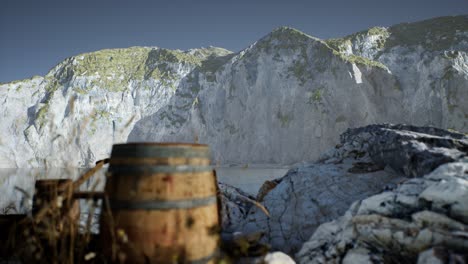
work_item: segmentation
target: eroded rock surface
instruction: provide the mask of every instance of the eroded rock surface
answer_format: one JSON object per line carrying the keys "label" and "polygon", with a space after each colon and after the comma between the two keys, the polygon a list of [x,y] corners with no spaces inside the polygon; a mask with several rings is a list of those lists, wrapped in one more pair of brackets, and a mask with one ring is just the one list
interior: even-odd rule
{"label": "eroded rock surface", "polygon": [[[426,260],[432,263],[448,263],[448,257],[463,259],[468,247],[468,161],[467,138],[463,135],[450,135],[439,130],[430,130],[405,126],[382,126],[385,135],[397,133],[397,141],[382,141],[381,146],[404,146],[403,153],[394,148],[390,148],[395,155],[389,156],[399,160],[387,159],[385,155],[370,156],[376,160],[389,162],[394,169],[413,176],[429,171],[434,167],[438,168],[421,177],[406,179],[396,187],[353,203],[343,216],[320,226],[303,246],[296,256],[299,263],[325,263],[329,262],[370,263],[374,261],[413,262],[419,261],[423,264]],[[441,257],[434,253],[433,248],[441,245],[445,246],[451,251]],[[378,151],[379,144],[372,144],[372,153],[387,153]],[[344,137],[358,131],[360,129],[346,132]],[[405,128],[403,133],[395,129]],[[424,132],[431,134],[424,136]],[[402,139],[401,135],[408,139]]]}
{"label": "eroded rock surface", "polygon": [[[437,221],[438,225],[452,225],[462,229],[459,222],[465,219],[468,211],[467,204],[463,202],[468,191],[462,178],[453,176],[463,172],[463,162],[453,163],[468,155],[468,141],[465,135],[428,127],[382,124],[347,130],[341,137],[341,143],[334,149],[323,155],[318,162],[299,165],[288,172],[283,178],[267,183],[268,187],[261,189],[262,203],[270,213],[269,217],[260,207],[252,206],[238,218],[230,221],[238,224],[230,226],[231,230],[236,230],[246,233],[259,231],[265,233],[263,240],[274,248],[289,253],[302,249],[298,256],[311,256],[306,253],[307,244],[302,247],[304,242],[319,244],[318,248],[322,249],[322,237],[324,232],[339,241],[344,241],[339,236],[349,236],[354,229],[345,229],[344,225],[352,221],[384,223],[392,228],[383,232],[388,235],[392,235],[399,228],[407,234],[426,221]],[[375,252],[368,248],[355,248],[345,260],[382,259],[382,255],[371,255]],[[410,178],[430,171],[445,163],[456,164],[444,171],[435,172],[424,178]],[[404,235],[399,242],[414,251],[418,250],[408,235]],[[412,219],[417,222],[410,225],[402,220],[394,221],[388,218],[390,209],[393,215]],[[332,250],[331,255],[344,257],[339,250],[350,249],[346,242],[337,242],[341,248]],[[412,207],[421,200],[430,207],[425,207],[416,215],[417,209]],[[432,179],[435,184],[427,185],[425,178]],[[333,219],[333,224],[324,224],[316,231],[318,226]],[[400,190],[401,195],[397,195],[392,190]],[[314,232],[318,238],[309,238]],[[363,228],[361,233],[372,232]],[[358,214],[362,217],[352,218]]]}
{"label": "eroded rock surface", "polygon": [[[461,157],[466,156],[468,149],[468,138],[463,134],[449,131],[433,127],[422,127],[407,125],[396,125],[384,124],[382,125],[374,125],[363,127],[356,129],[350,129],[341,135],[341,142],[345,144],[348,142],[360,142],[365,141],[364,145],[368,146],[367,151],[372,161],[376,164],[382,166],[390,166],[395,170],[409,177],[414,177],[421,176],[430,172],[441,164],[457,160]],[[359,153],[362,150],[354,150]]]}

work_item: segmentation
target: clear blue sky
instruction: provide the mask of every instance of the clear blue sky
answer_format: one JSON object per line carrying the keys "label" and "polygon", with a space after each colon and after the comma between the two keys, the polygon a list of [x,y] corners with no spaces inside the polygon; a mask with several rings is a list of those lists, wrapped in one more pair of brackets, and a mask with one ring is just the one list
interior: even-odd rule
{"label": "clear blue sky", "polygon": [[290,26],[320,38],[340,37],[373,26],[389,26],[396,23],[416,21],[439,16],[468,14],[468,0],[310,0],[306,1],[246,0],[103,0],[0,0],[0,83],[29,77],[33,75],[44,75],[54,66],[65,58],[81,53],[108,48],[122,48],[132,46],[156,46],[173,49],[186,49],[212,45],[226,48],[233,51],[241,50],[279,26]]}

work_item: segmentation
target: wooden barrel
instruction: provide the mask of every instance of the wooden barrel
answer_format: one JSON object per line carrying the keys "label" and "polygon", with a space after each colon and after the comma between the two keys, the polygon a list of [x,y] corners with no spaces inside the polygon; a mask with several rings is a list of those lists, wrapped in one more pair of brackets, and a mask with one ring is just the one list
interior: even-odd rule
{"label": "wooden barrel", "polygon": [[136,143],[113,145],[105,191],[110,209],[104,209],[101,219],[101,233],[104,239],[105,247],[110,247],[111,237],[119,242],[119,251],[124,253],[119,260],[129,263],[212,263],[213,257],[218,250],[219,236],[219,224],[216,194],[216,188],[217,184],[210,165],[210,155],[208,146],[197,144],[165,143]]}

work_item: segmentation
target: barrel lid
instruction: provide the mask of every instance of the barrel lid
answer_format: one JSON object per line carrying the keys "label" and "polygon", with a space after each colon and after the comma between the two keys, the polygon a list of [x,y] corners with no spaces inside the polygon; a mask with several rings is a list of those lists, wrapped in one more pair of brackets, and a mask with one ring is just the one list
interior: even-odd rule
{"label": "barrel lid", "polygon": [[174,157],[197,158],[210,158],[210,153],[208,145],[204,144],[180,143],[164,142],[160,143],[146,142],[139,143],[135,143],[117,144],[113,145],[112,151],[111,158],[123,158],[136,157],[143,158],[166,157]]}

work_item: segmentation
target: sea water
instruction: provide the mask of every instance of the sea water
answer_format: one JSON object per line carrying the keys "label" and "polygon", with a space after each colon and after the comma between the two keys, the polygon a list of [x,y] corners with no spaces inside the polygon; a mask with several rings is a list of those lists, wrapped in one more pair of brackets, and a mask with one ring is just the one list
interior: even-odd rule
{"label": "sea water", "polygon": [[[0,169],[0,214],[5,213],[23,213],[31,209],[32,198],[34,190],[35,181],[39,179],[52,179],[67,178],[76,179],[86,172],[86,169],[66,168],[35,168],[21,169],[16,168],[12,169]],[[215,167],[217,174],[218,181],[238,188],[254,196],[256,196],[258,190],[266,180],[272,180],[284,176],[289,168],[283,166],[267,165],[258,165],[254,166],[229,166]],[[88,181],[83,184],[80,189],[82,191],[102,191],[105,184],[105,173],[108,168],[104,168],[99,171]]]}

